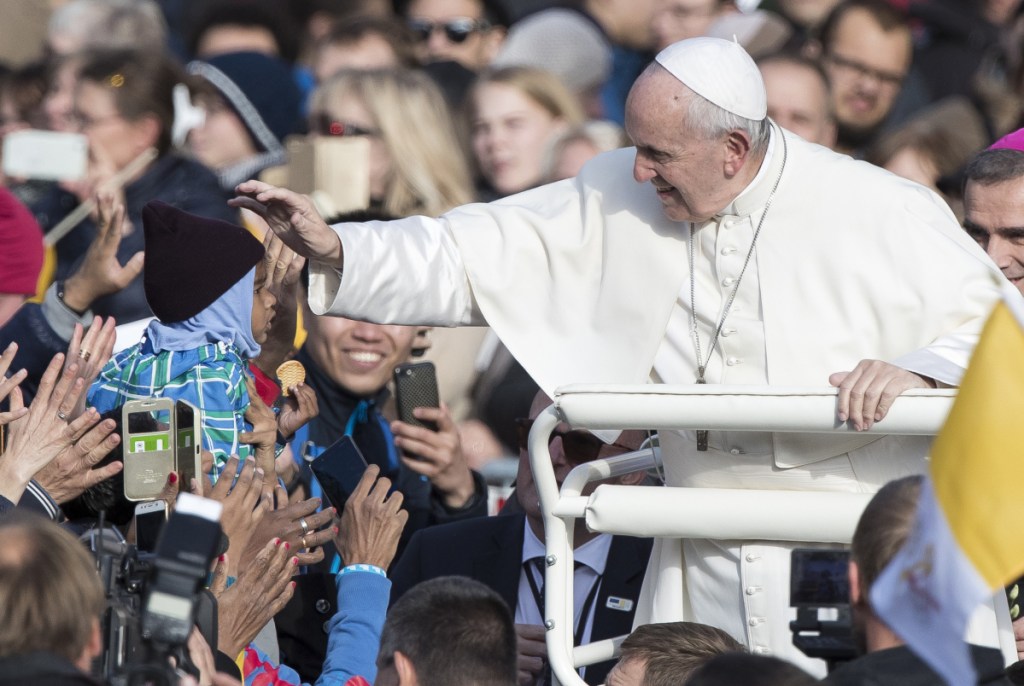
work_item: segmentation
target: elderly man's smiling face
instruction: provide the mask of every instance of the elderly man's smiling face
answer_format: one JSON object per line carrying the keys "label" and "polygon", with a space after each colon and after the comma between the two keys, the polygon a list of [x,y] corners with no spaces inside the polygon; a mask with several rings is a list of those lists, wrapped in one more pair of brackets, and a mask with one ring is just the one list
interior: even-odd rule
{"label": "elderly man's smiling face", "polygon": [[660,65],[654,63],[637,81],[630,93],[626,107],[626,130],[637,149],[633,171],[636,182],[653,184],[667,218],[674,221],[706,221],[732,201],[724,173],[726,145],[724,140],[705,140],[694,134],[687,122],[687,100],[694,95],[679,81]]}

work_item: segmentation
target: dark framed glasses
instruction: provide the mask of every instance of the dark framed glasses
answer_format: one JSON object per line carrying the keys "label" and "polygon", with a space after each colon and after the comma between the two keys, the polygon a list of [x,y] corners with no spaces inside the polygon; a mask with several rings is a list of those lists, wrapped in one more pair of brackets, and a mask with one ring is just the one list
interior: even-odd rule
{"label": "dark framed glasses", "polygon": [[[564,430],[556,428],[549,437],[549,445],[556,438],[561,438],[563,450],[567,461],[573,465],[577,465],[592,461],[599,457],[602,448],[613,447],[629,453],[635,449],[618,443],[607,444],[589,431],[581,430]],[[518,444],[521,450],[528,450],[528,441],[529,433],[534,423],[534,419],[516,418]]]}
{"label": "dark framed glasses", "polygon": [[379,136],[381,132],[377,129],[366,128],[347,122],[336,119],[325,113],[314,113],[311,118],[316,132],[321,135],[342,137],[347,136]]}
{"label": "dark framed glasses", "polygon": [[436,22],[424,19],[412,19],[407,23],[416,42],[426,42],[435,31],[443,30],[445,37],[449,42],[457,44],[462,43],[473,33],[479,31],[484,31],[490,28],[490,24],[484,20],[475,20],[468,18],[457,18],[444,22]]}

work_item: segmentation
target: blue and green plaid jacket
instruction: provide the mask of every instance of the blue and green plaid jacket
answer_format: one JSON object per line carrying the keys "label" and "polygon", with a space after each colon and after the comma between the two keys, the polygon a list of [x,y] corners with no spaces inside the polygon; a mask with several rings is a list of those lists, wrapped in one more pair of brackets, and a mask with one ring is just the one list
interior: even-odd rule
{"label": "blue and green plaid jacket", "polygon": [[229,457],[235,453],[243,459],[250,455],[251,446],[239,442],[239,433],[250,429],[242,416],[250,404],[245,384],[247,365],[235,347],[226,343],[208,344],[192,350],[153,352],[148,342],[144,341],[115,355],[101,372],[89,391],[88,403],[102,413],[122,405],[127,401],[152,397],[165,397],[187,401],[199,408],[203,449],[211,451],[215,459],[211,476],[218,476]]}

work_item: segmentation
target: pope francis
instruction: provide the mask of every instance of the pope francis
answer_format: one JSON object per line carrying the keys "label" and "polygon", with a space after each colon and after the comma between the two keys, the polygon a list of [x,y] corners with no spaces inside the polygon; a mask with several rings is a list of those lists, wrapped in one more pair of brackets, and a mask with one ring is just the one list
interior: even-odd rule
{"label": "pope francis", "polygon": [[[934,193],[882,170],[807,142],[769,121],[762,78],[750,57],[735,42],[699,37],[677,43],[661,52],[633,86],[627,104],[626,128],[635,146],[596,157],[577,177],[491,203],[463,206],[439,218],[415,217],[393,222],[327,226],[303,196],[258,182],[242,183],[232,204],[259,212],[288,245],[311,260],[310,306],[317,312],[390,323],[451,325],[488,323],[547,393],[566,383],[711,383],[791,386],[838,385],[838,416],[860,430],[882,420],[895,397],[910,388],[957,384],[985,318],[1000,295],[1000,274]],[[662,433],[667,479],[672,486],[873,491],[892,478],[923,471],[928,440],[853,432],[836,437],[716,432]],[[684,568],[684,590],[646,610],[650,619],[686,617],[721,627],[757,652],[795,658],[788,626],[789,546],[758,542],[668,541],[656,546],[652,564]]]}

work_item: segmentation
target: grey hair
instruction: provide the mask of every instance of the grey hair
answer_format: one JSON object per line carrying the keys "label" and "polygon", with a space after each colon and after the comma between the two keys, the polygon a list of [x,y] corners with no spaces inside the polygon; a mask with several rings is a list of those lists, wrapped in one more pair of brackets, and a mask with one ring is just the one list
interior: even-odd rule
{"label": "grey hair", "polygon": [[132,48],[144,49],[166,43],[167,27],[159,6],[154,0],[73,0],[53,12],[47,27],[49,37],[61,34],[70,38],[77,44],[79,49],[119,49]]}
{"label": "grey hair", "polygon": [[686,105],[686,120],[693,133],[705,140],[711,140],[719,138],[734,130],[741,130],[749,136],[751,143],[751,152],[757,154],[766,150],[769,138],[770,125],[768,117],[758,121],[739,116],[719,106],[687,87],[689,95]]}
{"label": "grey hair", "polygon": [[988,149],[979,153],[971,160],[966,168],[964,176],[965,184],[971,181],[987,186],[1018,179],[1024,176],[1024,152],[1013,149]]}

